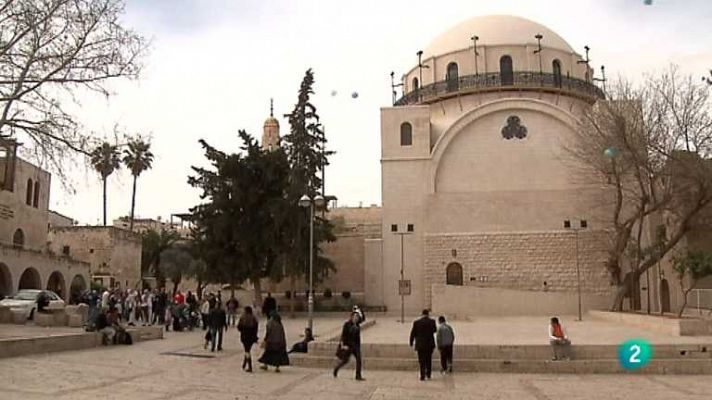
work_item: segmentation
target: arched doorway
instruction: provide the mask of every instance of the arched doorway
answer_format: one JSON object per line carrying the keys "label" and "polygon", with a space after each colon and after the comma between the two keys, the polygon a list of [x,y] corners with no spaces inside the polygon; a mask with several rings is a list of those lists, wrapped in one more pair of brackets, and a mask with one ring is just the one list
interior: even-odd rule
{"label": "arched doorway", "polygon": [[500,67],[501,85],[513,85],[514,81],[513,72],[513,62],[511,56],[505,55],[500,58]]}
{"label": "arched doorway", "polygon": [[448,265],[446,269],[446,284],[449,285],[459,285],[459,286],[463,285],[463,269],[461,265],[457,262],[453,262]]}
{"label": "arched doorway", "polygon": [[662,312],[671,312],[670,299],[670,291],[669,284],[667,279],[662,279],[660,283],[660,288],[661,304]]}
{"label": "arched doorway", "polygon": [[37,270],[31,267],[26,269],[25,269],[21,276],[19,281],[18,290],[27,289],[41,289],[41,285],[40,276]]}
{"label": "arched doorway", "polygon": [[86,281],[82,275],[76,275],[72,280],[70,286],[70,293],[69,304],[77,304],[81,298],[82,294],[87,290],[87,286]]}
{"label": "arched doorway", "polygon": [[447,89],[450,93],[450,91],[457,91],[459,88],[459,77],[458,66],[456,62],[451,62],[447,67],[446,79],[447,83]]}
{"label": "arched doorway", "polygon": [[12,285],[12,277],[8,267],[4,264],[0,263],[0,299],[4,298],[13,294]]}
{"label": "arched doorway", "polygon": [[54,292],[58,295],[63,299],[66,300],[66,287],[64,278],[60,272],[54,271],[50,276],[47,283],[46,289]]}

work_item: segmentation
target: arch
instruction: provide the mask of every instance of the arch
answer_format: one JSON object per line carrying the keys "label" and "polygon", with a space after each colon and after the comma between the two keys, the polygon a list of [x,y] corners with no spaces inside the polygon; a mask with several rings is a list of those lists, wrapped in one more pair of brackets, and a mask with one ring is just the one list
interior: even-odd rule
{"label": "arch", "polygon": [[39,203],[40,187],[40,182],[41,181],[37,180],[34,185],[34,186],[33,207],[38,208]]}
{"label": "arch", "polygon": [[412,91],[417,91],[419,88],[419,81],[417,77],[414,77],[412,81]]}
{"label": "arch", "polygon": [[88,289],[87,284],[85,279],[81,274],[75,275],[70,284],[69,303],[72,304],[78,304],[84,292]]}
{"label": "arch", "polygon": [[33,180],[30,178],[27,179],[26,196],[26,204],[31,206],[32,202],[33,192]]}
{"label": "arch", "polygon": [[552,69],[554,81],[554,85],[557,87],[562,87],[561,63],[561,62],[557,59],[554,59],[552,63]]}
{"label": "arch", "polygon": [[50,275],[47,284],[46,289],[54,292],[62,298],[66,300],[66,286],[64,278],[62,274],[58,271],[53,271]]}
{"label": "arch", "polygon": [[570,113],[549,103],[535,99],[518,99],[506,98],[487,103],[475,108],[464,114],[444,131],[433,147],[431,160],[430,179],[430,184],[429,193],[435,193],[436,189],[436,182],[438,170],[443,156],[452,140],[469,124],[489,114],[504,110],[521,109],[544,113],[560,121],[573,130],[577,129],[578,123],[576,117]]}
{"label": "arch", "polygon": [[661,310],[663,312],[671,312],[670,297],[670,290],[668,280],[663,278],[660,282],[660,288]]}
{"label": "arch", "polygon": [[0,262],[0,299],[4,298],[13,294],[12,285],[12,277],[8,267],[4,264]]}
{"label": "arch", "polygon": [[446,285],[456,285],[463,286],[463,270],[462,265],[456,262],[451,262],[446,268]]}
{"label": "arch", "polygon": [[514,84],[513,63],[512,57],[508,55],[505,55],[500,58],[500,73],[501,85],[506,86],[510,86]]}
{"label": "arch", "polygon": [[447,67],[446,77],[447,85],[447,91],[455,91],[459,90],[459,79],[458,64],[454,62],[450,62]]}
{"label": "arch", "polygon": [[25,243],[25,237],[24,233],[21,228],[20,230],[18,227],[14,233],[12,238],[13,246],[16,248],[23,248]]}
{"label": "arch", "polygon": [[411,146],[412,144],[412,125],[408,122],[403,122],[400,127],[400,142],[401,146]]}
{"label": "arch", "polygon": [[20,278],[18,286],[18,290],[27,289],[41,289],[41,282],[39,272],[34,268],[30,267],[24,270]]}

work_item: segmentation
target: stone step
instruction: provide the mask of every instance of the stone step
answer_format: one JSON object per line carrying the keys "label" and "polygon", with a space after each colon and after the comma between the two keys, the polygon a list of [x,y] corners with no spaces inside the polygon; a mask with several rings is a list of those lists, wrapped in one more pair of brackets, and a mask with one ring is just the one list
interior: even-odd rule
{"label": "stone step", "polygon": [[[497,360],[506,359],[529,360],[548,360],[552,355],[552,348],[547,344],[541,345],[456,345],[454,349],[455,358],[464,359],[488,359]],[[712,359],[712,344],[667,345],[653,345],[653,357],[668,359]],[[407,358],[414,357],[415,351],[405,344],[381,344],[363,343],[362,352],[365,356],[380,358]],[[572,358],[580,360],[617,359],[618,345],[572,345]],[[321,342],[312,342],[309,346],[309,354],[314,356],[333,357],[337,347],[337,343]],[[438,356],[436,350],[433,356]]]}
{"label": "stone step", "polygon": [[[668,359],[654,359],[645,367],[636,371],[628,371],[622,368],[616,359],[579,360],[565,361],[535,360],[461,359],[455,358],[454,365],[455,372],[508,373],[545,373],[606,374],[622,373],[641,374],[676,374],[703,375],[712,374],[712,360],[704,359],[686,359],[682,360]],[[409,358],[391,358],[369,357],[364,358],[363,363],[364,370],[391,370],[412,371],[416,375],[419,367],[417,360],[414,356]],[[292,354],[289,359],[292,365],[301,367],[330,369],[334,367],[336,361],[335,357],[316,356],[303,354]],[[433,364],[434,371],[439,371],[439,360],[434,357]],[[344,369],[353,370],[355,363],[352,358]]]}

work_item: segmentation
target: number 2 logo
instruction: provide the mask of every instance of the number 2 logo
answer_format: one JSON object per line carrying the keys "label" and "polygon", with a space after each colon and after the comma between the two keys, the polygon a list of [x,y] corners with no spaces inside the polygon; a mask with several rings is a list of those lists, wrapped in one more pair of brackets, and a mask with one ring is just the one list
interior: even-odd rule
{"label": "number 2 logo", "polygon": [[641,353],[641,349],[640,345],[635,344],[635,345],[630,346],[631,356],[630,354],[629,362],[632,363],[641,363],[641,359],[639,357]]}
{"label": "number 2 logo", "polygon": [[618,349],[618,355],[620,366],[627,370],[635,370],[643,367],[649,363],[652,357],[653,350],[651,344],[642,339],[632,339],[620,345]]}

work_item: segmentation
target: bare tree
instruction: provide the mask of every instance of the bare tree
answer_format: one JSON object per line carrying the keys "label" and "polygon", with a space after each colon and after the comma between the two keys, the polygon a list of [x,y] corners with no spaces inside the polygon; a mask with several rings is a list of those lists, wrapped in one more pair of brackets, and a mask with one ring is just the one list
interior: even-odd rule
{"label": "bare tree", "polygon": [[140,60],[147,50],[147,43],[140,35],[122,26],[120,19],[124,9],[124,0],[4,0],[0,6],[0,137],[17,139],[27,144],[29,150],[46,160],[51,168],[63,178],[63,163],[76,152],[87,154],[96,143],[80,127],[75,116],[67,109],[82,93],[93,92],[109,96],[108,81],[113,78],[136,78],[141,70]]}
{"label": "bare tree", "polygon": [[[612,100],[600,101],[584,112],[574,139],[568,150],[578,164],[584,167],[586,179],[604,185],[610,211],[610,240],[606,265],[613,281],[618,287],[611,309],[622,310],[623,298],[629,295],[642,274],[654,265],[676,246],[689,230],[695,217],[712,202],[712,164],[709,158],[712,147],[712,125],[710,88],[689,76],[680,76],[675,67],[671,67],[667,72],[647,79],[639,88],[621,79],[610,90]],[[645,243],[643,236],[645,225],[654,223],[654,218],[664,220],[664,228],[653,243]],[[631,265],[623,275],[624,262]]]}

